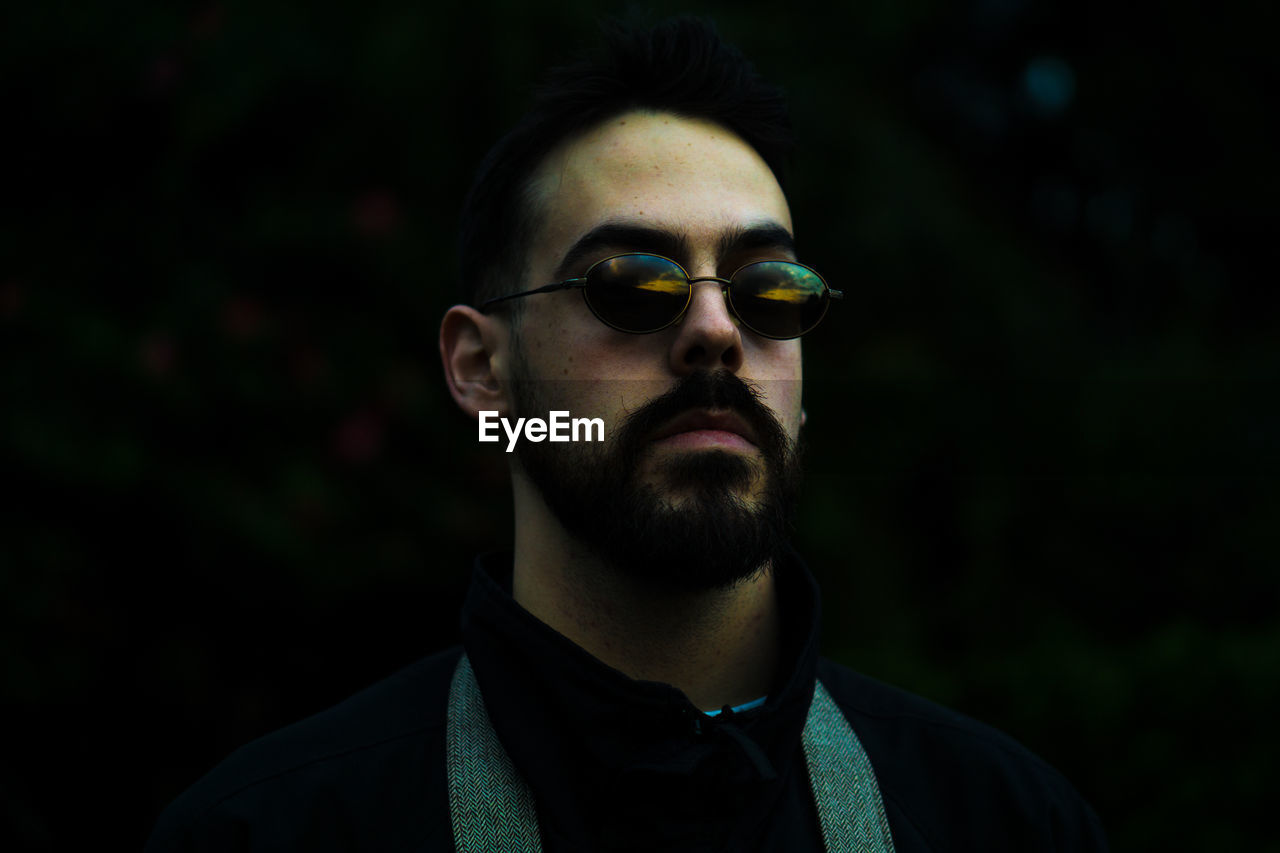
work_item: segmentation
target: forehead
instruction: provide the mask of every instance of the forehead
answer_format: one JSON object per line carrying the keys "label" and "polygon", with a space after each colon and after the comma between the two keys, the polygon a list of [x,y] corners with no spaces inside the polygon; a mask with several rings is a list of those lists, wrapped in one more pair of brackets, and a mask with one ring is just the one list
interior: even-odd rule
{"label": "forehead", "polygon": [[770,169],[756,151],[734,133],[715,123],[663,113],[632,112],[618,116],[566,141],[552,151],[536,171],[531,186],[531,200],[537,212],[538,227],[529,260],[531,272],[546,274],[578,238],[605,221],[626,221],[684,236],[694,254],[712,249],[726,233],[753,225],[776,223],[791,232],[791,221],[786,199]]}

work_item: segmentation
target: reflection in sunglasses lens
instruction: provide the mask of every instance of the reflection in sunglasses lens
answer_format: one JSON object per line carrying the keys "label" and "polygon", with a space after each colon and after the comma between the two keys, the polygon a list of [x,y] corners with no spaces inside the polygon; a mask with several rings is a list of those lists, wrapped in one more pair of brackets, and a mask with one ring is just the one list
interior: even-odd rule
{"label": "reflection in sunglasses lens", "polygon": [[[676,320],[686,308],[690,297],[690,286],[684,271],[674,262],[654,255],[632,254],[608,258],[589,269],[584,294],[593,313],[605,323],[620,330],[637,333],[653,332],[666,327]],[[813,328],[824,316],[827,300],[825,286],[817,274],[800,265],[781,261],[766,261],[748,265],[735,273],[730,288],[730,305],[734,313],[747,328],[766,337],[784,339],[798,337]]]}
{"label": "reflection in sunglasses lens", "polygon": [[588,305],[599,318],[611,326],[626,331],[643,333],[663,329],[680,315],[688,301],[688,283],[681,269],[670,261],[654,256],[623,255],[598,264],[589,273],[586,292]]}
{"label": "reflection in sunglasses lens", "polygon": [[734,309],[743,323],[764,336],[776,338],[792,338],[807,332],[822,318],[825,308],[825,286],[819,277],[804,267],[786,262],[761,262],[744,267],[735,276],[731,294]]}

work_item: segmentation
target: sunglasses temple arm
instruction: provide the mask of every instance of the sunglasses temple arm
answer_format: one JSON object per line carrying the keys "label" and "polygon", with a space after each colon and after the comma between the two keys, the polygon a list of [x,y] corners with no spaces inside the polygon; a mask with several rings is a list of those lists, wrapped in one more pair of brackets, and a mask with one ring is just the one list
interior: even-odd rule
{"label": "sunglasses temple arm", "polygon": [[577,278],[551,284],[531,290],[509,294],[487,300],[479,307],[482,312],[492,305],[506,301],[527,296],[584,286],[585,279]]}

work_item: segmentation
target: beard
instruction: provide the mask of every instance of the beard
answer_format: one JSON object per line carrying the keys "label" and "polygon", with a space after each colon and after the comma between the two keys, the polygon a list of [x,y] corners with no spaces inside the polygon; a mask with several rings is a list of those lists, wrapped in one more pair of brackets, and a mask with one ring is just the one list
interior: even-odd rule
{"label": "beard", "polygon": [[[601,559],[625,575],[665,588],[696,592],[727,587],[754,576],[774,563],[786,548],[800,480],[799,451],[770,410],[761,401],[759,391],[728,371],[697,371],[684,377],[675,387],[626,416],[605,442],[518,442],[515,448],[520,464],[560,524]],[[708,409],[733,412],[751,427],[760,453],[755,457],[714,449],[671,453],[650,466],[650,478],[643,470],[655,431],[681,413]],[[549,411],[570,409],[547,393],[558,383],[530,380],[518,358],[514,366],[514,394],[518,417],[545,417]]]}

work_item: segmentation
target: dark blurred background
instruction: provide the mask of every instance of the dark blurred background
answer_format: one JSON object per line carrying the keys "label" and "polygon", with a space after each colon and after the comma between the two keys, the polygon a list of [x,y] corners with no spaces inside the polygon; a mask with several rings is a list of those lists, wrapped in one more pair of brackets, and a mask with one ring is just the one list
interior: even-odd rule
{"label": "dark blurred background", "polygon": [[[1100,813],[1118,850],[1280,849],[1267,809],[1276,792],[1280,633],[1277,623],[1279,297],[1271,262],[1279,183],[1269,119],[1277,89],[1274,4],[1167,2],[1154,9],[1089,0],[879,0],[835,6],[796,0],[788,4],[652,2],[653,12],[703,11],[791,93],[800,142],[790,190],[803,257],[851,297],[806,343],[809,476],[797,540],[824,584],[826,649],[833,657],[1005,729],[1066,773]],[[6,11],[0,41],[6,148],[0,263],[0,631],[6,735],[0,785],[5,850],[140,846],[161,807],[237,745],[323,707],[451,642],[472,553],[510,541],[504,454],[480,445],[443,390],[435,347],[438,319],[453,293],[455,216],[474,165],[525,104],[531,80],[593,36],[599,4],[365,2],[348,7],[261,0],[151,8],[24,6]]]}

